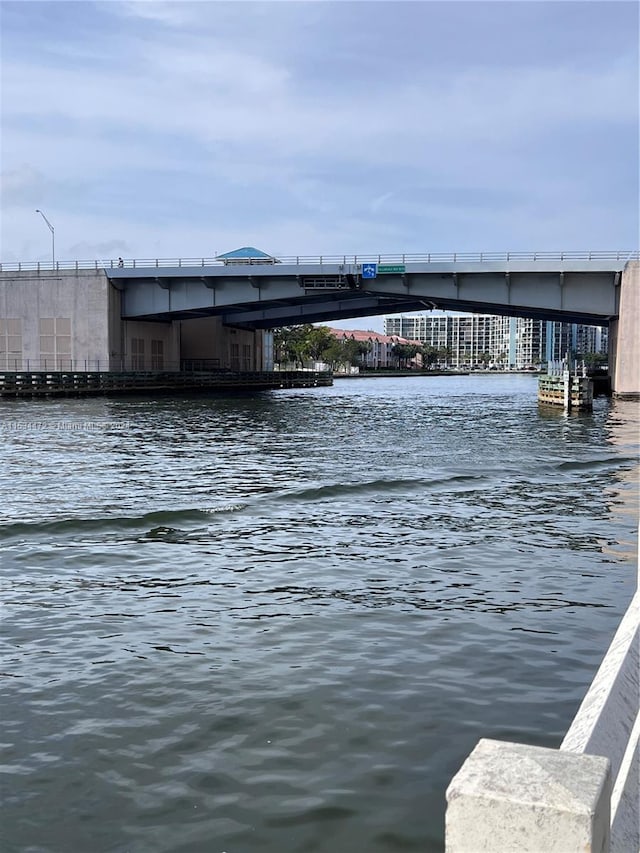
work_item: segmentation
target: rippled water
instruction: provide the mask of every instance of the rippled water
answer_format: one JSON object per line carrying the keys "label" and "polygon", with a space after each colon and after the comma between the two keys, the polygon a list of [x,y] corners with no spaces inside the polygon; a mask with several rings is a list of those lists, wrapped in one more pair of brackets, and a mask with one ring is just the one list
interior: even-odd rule
{"label": "rippled water", "polygon": [[332,853],[442,850],[445,787],[480,736],[558,746],[635,588],[634,554],[637,519],[637,406],[597,399],[593,414],[571,416],[538,410],[532,376],[342,380],[327,388],[234,397],[4,402],[0,406],[2,448],[2,623],[3,813],[0,820],[0,850],[7,851],[205,851],[213,853]]}

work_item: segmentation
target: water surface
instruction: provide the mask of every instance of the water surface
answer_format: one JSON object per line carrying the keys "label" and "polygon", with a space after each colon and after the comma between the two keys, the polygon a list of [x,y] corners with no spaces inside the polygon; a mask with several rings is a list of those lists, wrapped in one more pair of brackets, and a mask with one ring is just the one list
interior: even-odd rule
{"label": "water surface", "polygon": [[2,624],[3,812],[0,822],[2,851],[94,851],[250,853],[442,851],[446,786],[480,736],[558,746],[634,591],[637,512],[637,407],[598,399],[592,414],[571,415],[537,409],[534,377],[469,376],[337,381],[333,388],[281,391],[255,396],[0,402],[2,450]]}

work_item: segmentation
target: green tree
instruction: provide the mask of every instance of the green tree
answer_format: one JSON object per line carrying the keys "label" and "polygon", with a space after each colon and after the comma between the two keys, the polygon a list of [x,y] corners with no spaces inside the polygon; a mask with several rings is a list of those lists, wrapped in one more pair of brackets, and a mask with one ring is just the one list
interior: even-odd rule
{"label": "green tree", "polygon": [[274,361],[278,364],[288,363],[292,362],[297,365],[299,363],[303,365],[305,356],[307,355],[307,343],[309,335],[314,328],[311,324],[305,324],[291,326],[281,327],[274,330]]}
{"label": "green tree", "polygon": [[603,353],[595,353],[592,352],[577,356],[579,361],[583,361],[587,367],[592,368],[601,367],[608,364],[608,356]]}
{"label": "green tree", "polygon": [[332,336],[332,340],[322,354],[322,357],[325,362],[331,366],[332,370],[336,370],[339,365],[348,363],[347,362],[344,349],[344,342]]}
{"label": "green tree", "polygon": [[364,356],[371,351],[372,347],[371,343],[367,341],[357,341],[351,338],[338,339],[332,336],[332,340],[330,344],[322,353],[322,357],[324,361],[331,365],[332,369],[336,369],[340,366],[357,366],[361,364]]}
{"label": "green tree", "polygon": [[306,350],[309,356],[315,360],[319,360],[324,359],[324,354],[331,346],[335,339],[328,327],[323,326],[311,327],[306,336]]}
{"label": "green tree", "polygon": [[430,367],[438,361],[439,354],[439,350],[433,346],[427,345],[423,345],[420,350],[422,356],[423,362],[423,366]]}
{"label": "green tree", "polygon": [[448,367],[453,354],[451,348],[447,346],[438,349],[438,361]]}
{"label": "green tree", "polygon": [[353,366],[361,365],[364,355],[371,351],[372,346],[369,341],[357,341],[353,339],[346,339],[344,342],[343,350],[346,362]]}
{"label": "green tree", "polygon": [[415,357],[420,348],[418,345],[412,344],[395,344],[392,348],[392,355],[397,361],[399,366],[406,367],[409,360]]}
{"label": "green tree", "polygon": [[306,359],[321,360],[331,365],[334,369],[338,364],[357,365],[362,362],[362,357],[372,349],[370,341],[357,341],[351,338],[337,339],[327,326],[314,326],[310,324],[301,325],[282,327],[274,330],[274,360],[278,365],[292,363],[303,366]]}

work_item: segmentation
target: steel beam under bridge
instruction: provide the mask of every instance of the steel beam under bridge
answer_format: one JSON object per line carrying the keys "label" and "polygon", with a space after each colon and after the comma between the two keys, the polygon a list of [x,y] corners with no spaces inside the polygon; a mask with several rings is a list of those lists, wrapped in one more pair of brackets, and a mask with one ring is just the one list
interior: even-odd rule
{"label": "steel beam under bridge", "polygon": [[617,315],[620,278],[626,260],[621,253],[609,253],[607,258],[543,259],[488,261],[416,262],[376,266],[376,277],[366,277],[366,263],[299,263],[203,264],[199,266],[131,267],[104,269],[112,284],[122,291],[122,317],[128,319],[163,321],[220,315],[226,324],[254,328],[270,328],[285,325],[434,309],[465,311],[604,325]]}

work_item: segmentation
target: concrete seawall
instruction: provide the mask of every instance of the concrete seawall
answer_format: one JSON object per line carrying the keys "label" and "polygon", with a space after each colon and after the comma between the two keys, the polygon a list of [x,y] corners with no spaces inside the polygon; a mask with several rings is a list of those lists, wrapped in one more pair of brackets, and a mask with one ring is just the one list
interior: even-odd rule
{"label": "concrete seawall", "polygon": [[82,371],[26,371],[6,372],[0,371],[0,399],[102,396],[106,395],[191,393],[199,391],[224,392],[242,391],[253,392],[286,388],[307,388],[333,385],[331,373],[304,371],[273,372],[187,371],[86,372]]}
{"label": "concrete seawall", "polygon": [[640,591],[638,588],[596,675],[559,750],[481,739],[447,789],[446,853],[586,853],[637,853],[640,847]]}

